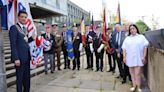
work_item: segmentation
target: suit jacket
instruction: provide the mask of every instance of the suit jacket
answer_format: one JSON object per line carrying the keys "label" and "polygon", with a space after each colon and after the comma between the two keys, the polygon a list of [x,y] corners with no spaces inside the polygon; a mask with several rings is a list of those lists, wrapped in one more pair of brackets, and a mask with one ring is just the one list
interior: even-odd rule
{"label": "suit jacket", "polygon": [[120,38],[121,36],[120,40],[120,44],[119,46],[116,40],[116,38],[117,32],[115,31],[111,33],[113,34],[110,36],[112,36],[111,40],[111,44],[112,48],[117,49],[118,49],[118,53],[122,53],[122,49],[121,49],[123,42],[126,37],[126,31],[121,31],[120,30],[121,34]]}
{"label": "suit jacket", "polygon": [[[19,61],[23,64],[24,63],[28,63],[26,62],[30,63],[31,57],[30,52],[30,48],[28,44],[28,42],[34,41],[33,40],[31,36],[28,41],[27,43],[24,39],[25,35],[20,32],[17,28],[16,25],[12,25],[14,26],[11,26],[9,33],[10,40],[11,52],[11,61],[14,63],[15,60],[21,60]],[[21,26],[17,23],[17,24],[19,27]]]}
{"label": "suit jacket", "polygon": [[79,50],[80,43],[82,43],[81,33],[79,32],[78,32],[76,37],[73,33],[72,37],[73,36],[72,38],[73,40],[73,48],[74,52],[78,52]]}
{"label": "suit jacket", "polygon": [[[67,35],[66,38],[64,40],[64,33],[62,31],[61,35],[63,39],[62,45],[62,49],[63,51],[67,51],[67,40],[66,42],[67,38]],[[67,32],[65,33],[67,34]]]}
{"label": "suit jacket", "polygon": [[[95,52],[97,52],[97,50],[101,45],[102,44],[103,44],[102,40],[102,36],[101,32],[99,36],[97,36],[96,32],[93,39],[93,47]],[[103,51],[103,50],[102,49],[102,51]]]}
{"label": "suit jacket", "polygon": [[51,44],[52,45],[50,50],[46,51],[43,51],[44,53],[49,54],[54,54],[55,44],[56,44],[54,36],[51,34],[50,33],[50,38],[47,37],[46,33],[45,33],[41,35],[45,38],[44,39],[48,40]]}
{"label": "suit jacket", "polygon": [[[97,34],[93,31],[91,31],[87,34],[86,39],[86,49],[90,51],[90,48],[89,44],[92,43],[93,43],[94,36]],[[89,41],[90,37],[89,39],[89,36],[92,37],[92,41]]]}

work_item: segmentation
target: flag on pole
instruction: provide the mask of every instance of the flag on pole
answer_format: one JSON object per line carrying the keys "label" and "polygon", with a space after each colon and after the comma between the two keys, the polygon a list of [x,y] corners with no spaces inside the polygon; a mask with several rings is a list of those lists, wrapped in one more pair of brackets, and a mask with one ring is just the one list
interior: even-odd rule
{"label": "flag on pole", "polygon": [[107,41],[106,35],[107,29],[106,31],[107,26],[106,21],[106,4],[105,0],[102,1],[102,6],[104,6],[103,9],[103,17],[102,15],[103,19],[103,32],[102,37],[103,41]]}
{"label": "flag on pole", "polygon": [[2,7],[6,5],[8,5],[8,0],[0,0],[0,7]]}
{"label": "flag on pole", "polygon": [[86,42],[86,38],[85,33],[86,33],[85,26],[84,16],[82,16],[81,25],[80,24],[81,28],[82,41],[82,42],[85,47]]}
{"label": "flag on pole", "polygon": [[8,24],[8,28],[9,30],[11,26],[15,24],[16,24],[16,14],[17,16],[16,11],[16,7],[17,9],[16,4],[16,0],[9,0],[8,11],[8,13],[7,18],[8,16],[7,20]]}
{"label": "flag on pole", "polygon": [[118,6],[116,18],[116,23],[119,23],[121,26],[121,21],[120,8],[120,3],[118,3]]}
{"label": "flag on pole", "polygon": [[[43,44],[42,44],[39,46],[37,46],[37,39],[39,39],[38,37],[34,40],[36,41],[31,41],[33,42],[29,43],[30,48],[30,52],[32,56],[31,59],[30,64],[30,68],[32,69],[36,68],[39,63],[42,63],[42,61],[43,57],[42,59],[43,53],[43,48],[44,43],[47,43],[46,41],[41,41]],[[26,23],[26,27],[28,31],[28,35],[30,38],[33,34],[33,32],[36,36],[37,34],[36,27],[35,27],[31,14],[28,0],[17,0],[17,5],[18,9],[17,7],[17,12],[22,11],[26,11],[28,15]]]}
{"label": "flag on pole", "polygon": [[26,11],[28,15],[26,23],[26,25],[28,32],[28,36],[31,37],[34,31],[36,35],[37,33],[36,28],[33,21],[31,14],[28,0],[17,0],[18,12],[21,11]]}
{"label": "flag on pole", "polygon": [[103,14],[103,32],[102,39],[105,41],[107,41],[106,34],[107,30],[106,29],[107,25],[106,24],[106,9],[104,7]]}
{"label": "flag on pole", "polygon": [[68,59],[71,61],[73,61],[74,58],[73,45],[72,33],[73,35],[72,30],[68,30],[67,33],[67,45]]}

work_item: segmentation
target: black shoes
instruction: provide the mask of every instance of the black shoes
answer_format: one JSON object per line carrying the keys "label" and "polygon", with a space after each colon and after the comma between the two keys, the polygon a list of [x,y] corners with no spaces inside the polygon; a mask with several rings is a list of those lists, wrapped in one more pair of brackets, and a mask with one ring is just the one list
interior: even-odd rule
{"label": "black shoes", "polygon": [[62,69],[58,68],[59,71],[62,71],[60,70]]}
{"label": "black shoes", "polygon": [[54,73],[54,71],[51,71],[51,73]]}
{"label": "black shoes", "polygon": [[122,84],[125,84],[127,82],[124,80],[123,79]]}
{"label": "black shoes", "polygon": [[112,70],[108,70],[107,72],[112,72]]}

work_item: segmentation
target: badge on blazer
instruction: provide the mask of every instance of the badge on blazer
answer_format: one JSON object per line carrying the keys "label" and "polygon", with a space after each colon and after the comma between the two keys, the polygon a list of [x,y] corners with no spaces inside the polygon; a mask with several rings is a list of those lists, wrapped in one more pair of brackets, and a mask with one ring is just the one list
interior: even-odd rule
{"label": "badge on blazer", "polygon": [[27,43],[28,41],[28,37],[26,36],[25,35],[24,39]]}
{"label": "badge on blazer", "polygon": [[76,39],[80,39],[79,35],[78,37],[77,35]]}

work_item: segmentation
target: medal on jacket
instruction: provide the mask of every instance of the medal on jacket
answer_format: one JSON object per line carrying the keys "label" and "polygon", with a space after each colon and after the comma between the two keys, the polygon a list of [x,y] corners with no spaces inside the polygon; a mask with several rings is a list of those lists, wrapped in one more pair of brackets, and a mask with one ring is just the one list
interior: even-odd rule
{"label": "medal on jacket", "polygon": [[28,37],[26,36],[25,35],[24,39],[27,43],[28,41]]}
{"label": "medal on jacket", "polygon": [[19,32],[23,34],[24,36],[25,43],[26,42],[28,42],[28,38],[27,34],[28,36],[27,30],[25,33],[17,24],[16,26]]}

